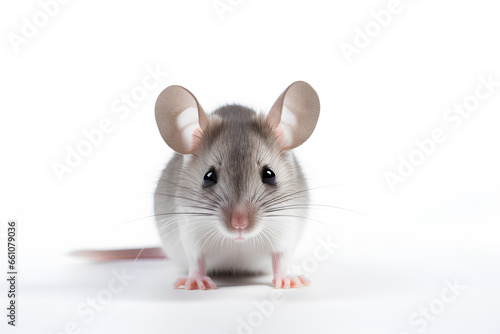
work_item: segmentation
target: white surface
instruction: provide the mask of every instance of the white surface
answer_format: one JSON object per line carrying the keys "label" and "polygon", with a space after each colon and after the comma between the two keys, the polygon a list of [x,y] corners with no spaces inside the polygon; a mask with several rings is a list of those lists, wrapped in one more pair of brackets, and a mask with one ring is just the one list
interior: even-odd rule
{"label": "white surface", "polygon": [[[498,242],[500,217],[500,161],[498,157],[500,87],[456,129],[442,119],[447,109],[474,93],[481,76],[500,79],[499,6],[492,1],[401,1],[403,10],[348,64],[339,47],[342,42],[352,43],[356,29],[373,20],[369,13],[387,8],[389,1],[243,1],[221,21],[209,1],[127,2],[72,1],[62,7],[41,31],[15,54],[6,36],[10,32],[20,33],[24,16],[30,17],[41,9],[36,1],[4,2],[0,8],[2,35],[0,71],[0,156],[0,232],[4,235],[7,218],[19,220],[20,290],[18,328],[7,328],[2,314],[2,332],[17,333],[60,333],[71,320],[80,325],[83,333],[237,333],[238,317],[246,319],[255,309],[253,302],[270,298],[270,277],[228,280],[213,279],[221,289],[207,292],[172,291],[170,285],[179,272],[167,262],[150,261],[98,264],[84,264],[63,256],[73,249],[132,248],[159,244],[152,217],[152,194],[158,175],[171,154],[158,132],[153,115],[154,100],[165,86],[179,83],[194,93],[206,111],[228,102],[238,102],[267,112],[280,93],[294,80],[307,80],[318,92],[322,107],[319,123],[311,139],[296,150],[313,187],[346,184],[313,191],[314,203],[341,206],[365,215],[334,209],[313,209],[312,218],[337,228],[329,231],[342,245],[312,273],[313,287],[299,291],[286,291],[286,298],[254,333],[419,333],[408,318],[438,298],[447,280],[457,280],[468,288],[423,332],[430,333],[500,333],[500,247]],[[392,193],[384,178],[384,172],[397,170],[399,155],[406,157],[416,148],[414,141],[428,138],[436,127],[444,129],[448,139]],[[99,293],[122,265],[136,277],[90,324],[75,311],[79,304]],[[63,162],[68,151],[86,139],[82,132],[98,128],[109,117],[114,127],[82,162],[60,182],[50,166],[54,161]],[[139,88],[152,68],[170,73],[127,113],[119,99]],[[315,246],[314,237],[297,259],[311,256]],[[5,281],[1,279],[0,294],[5,295]],[[311,228],[323,225],[309,220]]]}

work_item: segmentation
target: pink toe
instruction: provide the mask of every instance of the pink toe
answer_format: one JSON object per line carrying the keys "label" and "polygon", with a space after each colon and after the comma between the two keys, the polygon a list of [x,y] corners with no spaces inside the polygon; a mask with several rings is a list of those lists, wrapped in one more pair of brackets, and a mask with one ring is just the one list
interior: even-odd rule
{"label": "pink toe", "polygon": [[185,278],[178,278],[173,284],[174,289],[178,289],[181,286],[185,284],[186,280]]}
{"label": "pink toe", "polygon": [[291,278],[291,286],[297,288],[301,288],[303,286],[299,278],[295,277]]}
{"label": "pink toe", "polygon": [[193,279],[188,279],[185,285],[185,289],[187,290],[191,290],[192,288],[193,283],[194,283]]}
{"label": "pink toe", "polygon": [[311,282],[311,281],[304,276],[299,276],[299,279],[303,285],[307,287],[310,286]]}
{"label": "pink toe", "polygon": [[198,289],[203,290],[205,290],[205,286],[202,279],[196,279],[196,282]]}
{"label": "pink toe", "polygon": [[187,278],[179,278],[173,283],[173,287],[176,289],[180,288],[182,286],[187,290],[194,290],[198,289],[202,290],[211,289],[216,289],[216,285],[212,282],[210,278],[206,276],[195,276],[197,277]]}
{"label": "pink toe", "polygon": [[205,280],[205,283],[210,287],[208,288],[215,289],[216,289],[216,287],[215,283],[212,282],[210,278],[207,277]]}

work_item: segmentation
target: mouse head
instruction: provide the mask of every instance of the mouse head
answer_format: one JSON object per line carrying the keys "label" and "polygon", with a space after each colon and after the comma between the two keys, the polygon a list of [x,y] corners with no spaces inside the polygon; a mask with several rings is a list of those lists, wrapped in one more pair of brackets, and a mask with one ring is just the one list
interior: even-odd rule
{"label": "mouse head", "polygon": [[240,242],[254,237],[264,240],[264,235],[269,239],[279,230],[284,229],[291,218],[284,218],[286,212],[307,204],[307,194],[304,179],[299,166],[290,150],[302,144],[310,137],[317,123],[320,107],[318,96],[310,85],[301,80],[290,85],[279,97],[266,116],[244,107],[235,105],[223,106],[208,116],[192,93],[180,86],[168,86],[158,97],[155,108],[156,121],[163,139],[176,152],[185,155],[182,168],[175,176],[179,192],[185,194],[179,203],[186,211],[200,213],[200,223],[215,226],[222,237]]}

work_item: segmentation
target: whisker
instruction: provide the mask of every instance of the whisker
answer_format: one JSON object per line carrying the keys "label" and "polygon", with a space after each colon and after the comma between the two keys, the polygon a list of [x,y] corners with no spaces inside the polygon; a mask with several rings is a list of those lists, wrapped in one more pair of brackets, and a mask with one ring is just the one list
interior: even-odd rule
{"label": "whisker", "polygon": [[209,231],[206,233],[201,237],[200,238],[193,248],[195,248],[198,243],[209,233],[210,233],[208,237],[206,238],[205,242],[201,245],[200,249],[205,249],[203,248],[207,241],[210,240],[211,237],[218,232],[216,229],[211,229],[213,230]]}
{"label": "whisker", "polygon": [[291,215],[287,214],[283,215],[279,214],[281,215],[266,215],[266,217],[288,217],[299,218],[308,220],[316,222],[324,225],[335,230],[335,231],[340,232],[338,229],[328,224],[318,220],[305,216],[295,215]]}
{"label": "whisker", "polygon": [[[182,196],[175,195],[162,193],[156,192],[155,195],[159,195],[182,199],[187,201],[188,203],[201,204],[199,203],[206,205],[205,209],[210,210],[214,210],[213,206],[217,206],[217,202],[211,202],[205,201],[205,197],[199,197],[202,199],[195,199]],[[183,202],[183,206],[188,206],[184,204]],[[201,207],[199,206],[194,206],[197,207]]]}
{"label": "whisker", "polygon": [[289,205],[277,207],[273,207],[272,209],[268,209],[263,212],[272,212],[283,211],[291,209],[318,208],[330,208],[343,210],[358,214],[363,216],[367,216],[366,215],[357,211],[350,209],[337,206],[322,204],[291,204]]}
{"label": "whisker", "polygon": [[265,230],[262,230],[262,231],[261,235],[266,237],[269,242],[270,245],[272,249],[273,253],[275,253],[273,242],[272,242],[265,232]]}
{"label": "whisker", "polygon": [[105,228],[112,229],[128,224],[141,220],[149,218],[167,215],[196,215],[211,216],[215,216],[215,214],[208,213],[194,212],[169,212],[167,213],[155,214],[137,218],[125,221],[120,223],[102,227],[103,231],[107,229]]}
{"label": "whisker", "polygon": [[267,207],[273,204],[274,203],[275,205],[277,201],[281,201],[277,203],[292,199],[297,195],[306,192],[314,190],[324,189],[324,188],[340,186],[349,185],[353,185],[351,184],[336,184],[334,185],[328,185],[310,188],[307,188],[296,191],[291,193],[276,197],[264,203],[264,206]]}

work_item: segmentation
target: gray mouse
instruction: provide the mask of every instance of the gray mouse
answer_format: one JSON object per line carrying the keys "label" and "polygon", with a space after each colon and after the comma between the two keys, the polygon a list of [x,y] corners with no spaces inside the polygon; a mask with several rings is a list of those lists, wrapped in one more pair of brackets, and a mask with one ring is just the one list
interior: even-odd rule
{"label": "gray mouse", "polygon": [[306,181],[292,150],[305,142],[313,132],[319,116],[320,106],[318,95],[310,85],[301,80],[291,84],[279,97],[266,116],[241,105],[225,105],[207,115],[193,94],[182,86],[169,86],[159,94],[155,107],[156,121],[161,135],[170,148],[176,152],[161,174],[154,197],[155,216],[164,251],[170,259],[184,267],[188,272],[188,276],[179,278],[173,283],[174,288],[195,289],[215,289],[216,285],[207,274],[229,274],[240,275],[273,272],[273,285],[277,288],[299,288],[311,284],[304,276],[293,277],[288,274],[289,258],[301,237],[305,223],[304,218],[307,213],[308,194]]}

